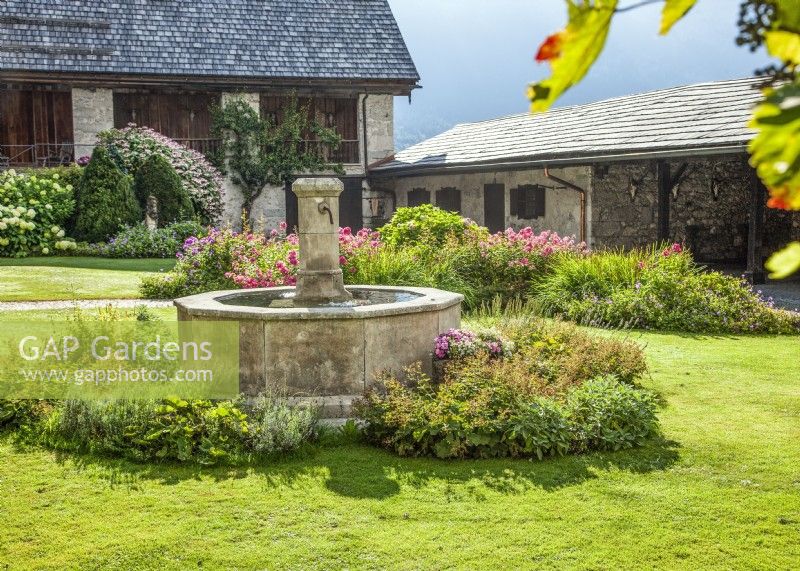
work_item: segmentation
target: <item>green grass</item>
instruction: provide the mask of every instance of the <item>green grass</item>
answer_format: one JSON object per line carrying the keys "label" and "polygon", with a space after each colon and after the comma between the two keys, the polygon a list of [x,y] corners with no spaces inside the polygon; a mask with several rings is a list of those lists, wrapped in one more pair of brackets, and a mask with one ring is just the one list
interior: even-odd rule
{"label": "green grass", "polygon": [[[107,310],[95,308],[91,309],[80,309],[32,310],[0,311],[0,319],[4,322],[35,322],[64,321],[72,318],[75,311],[79,311],[83,317],[91,320],[97,318],[99,313]],[[178,319],[175,307],[158,307],[156,308],[147,308],[148,313],[163,321],[174,321]],[[121,321],[136,321],[137,315],[133,308],[115,309]]]}
{"label": "green grass", "polygon": [[324,448],[302,457],[275,461],[266,466],[237,469],[138,465],[116,460],[65,455],[37,449],[18,449],[9,437],[0,441],[0,569],[66,568],[143,569],[370,568],[545,568],[792,569],[800,563],[800,342],[797,338],[734,337],[718,338],[635,333],[645,345],[653,376],[645,384],[661,393],[667,404],[661,413],[665,439],[634,451],[534,461],[443,461],[401,458],[362,445]]}
{"label": "green grass", "polygon": [[138,289],[141,278],[151,272],[167,271],[174,266],[175,261],[167,259],[119,259],[84,257],[46,257],[42,258],[0,259],[0,301],[26,301],[92,299],[131,299],[139,297]]}

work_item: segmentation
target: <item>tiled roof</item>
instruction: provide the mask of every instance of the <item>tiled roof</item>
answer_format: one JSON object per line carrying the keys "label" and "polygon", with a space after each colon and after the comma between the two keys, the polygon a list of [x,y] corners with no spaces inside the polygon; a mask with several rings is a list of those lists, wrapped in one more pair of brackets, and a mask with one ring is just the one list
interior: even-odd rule
{"label": "tiled roof", "polygon": [[0,70],[237,77],[252,78],[298,78],[382,80],[412,83],[420,79],[386,0],[2,0],[0,4]]}
{"label": "tiled roof", "polygon": [[764,80],[749,78],[735,80],[704,83],[615,98],[584,105],[556,108],[542,114],[527,113],[469,124],[460,124],[441,134],[397,153],[394,159],[372,169],[376,172],[391,170],[400,172],[428,168],[440,168],[522,161],[536,163],[579,162],[594,158],[639,154],[678,153],[684,150],[743,148],[754,134],[746,125],[754,104],[762,96],[755,87]]}

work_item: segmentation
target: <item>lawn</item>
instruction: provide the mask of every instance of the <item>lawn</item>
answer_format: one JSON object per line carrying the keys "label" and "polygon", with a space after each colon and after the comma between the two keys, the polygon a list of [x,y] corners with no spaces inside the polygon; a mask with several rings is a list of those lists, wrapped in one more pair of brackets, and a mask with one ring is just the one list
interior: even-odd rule
{"label": "lawn", "polygon": [[168,259],[119,259],[84,257],[43,257],[45,258],[0,259],[0,302],[87,299],[130,299],[139,297],[138,287],[141,278],[149,273],[170,270],[176,261]]}
{"label": "lawn", "polygon": [[9,438],[0,440],[0,569],[65,568],[141,569],[360,568],[579,568],[792,569],[800,562],[800,342],[797,338],[719,337],[634,334],[645,345],[653,375],[645,383],[660,393],[667,403],[661,414],[665,439],[634,451],[535,461],[441,461],[401,458],[361,445],[322,448],[300,457],[273,461],[268,466],[237,469],[138,465],[122,461],[65,455],[36,449],[18,449]]}

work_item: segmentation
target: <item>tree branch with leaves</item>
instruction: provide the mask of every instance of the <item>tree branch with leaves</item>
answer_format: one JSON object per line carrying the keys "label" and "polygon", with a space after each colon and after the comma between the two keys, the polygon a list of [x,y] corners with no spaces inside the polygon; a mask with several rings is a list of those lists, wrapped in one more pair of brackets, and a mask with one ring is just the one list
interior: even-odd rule
{"label": "tree branch with leaves", "polygon": [[242,188],[243,196],[243,216],[252,223],[252,207],[267,186],[282,186],[290,182],[298,175],[323,171],[344,174],[342,164],[329,162],[328,156],[337,150],[341,143],[341,138],[334,129],[325,127],[309,115],[309,108],[300,106],[296,96],[293,94],[287,98],[279,121],[268,117],[261,117],[260,112],[242,98],[235,98],[220,106],[212,108],[212,134],[222,141],[217,162],[230,174],[233,182]]}
{"label": "tree branch with leaves", "polygon": [[[743,0],[739,8],[739,36],[735,41],[740,45],[748,45],[752,51],[763,45],[778,63],[756,73],[765,76],[764,99],[754,110],[749,126],[757,132],[749,144],[750,162],[770,192],[768,207],[800,211],[800,76],[800,0]],[[568,20],[565,28],[547,37],[536,54],[536,61],[550,63],[551,76],[528,86],[532,112],[544,112],[565,92],[583,79],[603,51],[614,17],[619,13],[650,4],[663,3],[659,34],[667,34],[675,24],[685,17],[699,0],[647,0],[621,7],[619,0],[567,0]],[[800,242],[795,242],[768,259],[767,266],[774,278],[786,277],[800,268]]]}

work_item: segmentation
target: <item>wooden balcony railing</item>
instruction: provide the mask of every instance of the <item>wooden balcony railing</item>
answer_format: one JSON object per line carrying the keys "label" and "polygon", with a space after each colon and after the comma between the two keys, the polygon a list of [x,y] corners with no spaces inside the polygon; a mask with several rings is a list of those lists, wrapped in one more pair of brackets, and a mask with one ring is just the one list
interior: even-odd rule
{"label": "wooden balcony railing", "polygon": [[202,154],[207,157],[210,156],[219,150],[221,143],[220,139],[206,138],[196,138],[190,139],[173,139],[178,143]]}
{"label": "wooden balcony railing", "polygon": [[[77,159],[75,145],[71,142],[65,142],[60,144],[46,143],[38,143],[22,145],[0,145],[0,169],[16,167],[46,167],[70,164]],[[360,163],[359,146],[359,140],[343,140],[337,149],[331,149],[321,141],[315,140],[304,141],[305,149],[319,152],[324,159],[332,163],[355,164]],[[219,150],[221,143],[220,139],[202,138],[192,139],[175,139],[175,141],[208,157]],[[79,153],[89,154],[89,148],[81,149]]]}
{"label": "wooden balcony railing", "polygon": [[20,145],[0,145],[0,169],[14,167],[48,167],[69,164],[75,161],[75,151],[73,142],[65,142],[60,144],[50,143],[39,143]]}
{"label": "wooden balcony railing", "polygon": [[[312,150],[319,153],[328,161],[332,163],[355,164],[360,162],[359,149],[359,140],[342,140],[337,150],[331,150],[324,142],[316,140],[308,140],[304,142],[304,146],[307,151]],[[219,150],[221,141],[217,139],[175,139],[175,141],[204,155],[209,156]]]}

